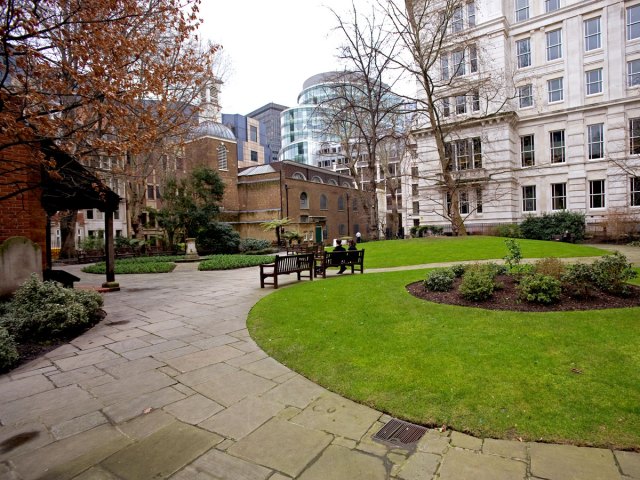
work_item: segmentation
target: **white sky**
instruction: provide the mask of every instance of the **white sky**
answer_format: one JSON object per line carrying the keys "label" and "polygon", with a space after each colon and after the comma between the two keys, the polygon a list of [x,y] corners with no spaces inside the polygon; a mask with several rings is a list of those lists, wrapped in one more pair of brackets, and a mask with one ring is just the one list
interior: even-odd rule
{"label": "white sky", "polygon": [[[331,7],[337,12],[349,12],[351,0],[203,0],[199,14],[204,20],[200,33],[203,38],[223,45],[230,66],[220,99],[223,113],[246,114],[270,102],[274,102],[289,107],[294,106],[305,80],[315,74],[341,68],[335,56],[336,49],[342,41],[340,32],[334,31],[337,21],[327,7]],[[355,0],[356,6],[367,5],[366,0]]]}

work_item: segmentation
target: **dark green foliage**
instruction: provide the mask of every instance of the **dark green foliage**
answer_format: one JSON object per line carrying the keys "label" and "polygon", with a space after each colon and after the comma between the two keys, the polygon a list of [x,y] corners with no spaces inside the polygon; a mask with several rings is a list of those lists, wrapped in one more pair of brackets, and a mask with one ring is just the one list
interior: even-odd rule
{"label": "dark green foliage", "polygon": [[489,266],[485,265],[476,264],[467,268],[464,274],[459,288],[459,292],[463,298],[472,301],[483,301],[489,299],[492,295],[496,287],[494,279],[494,272]]}
{"label": "dark green foliage", "polygon": [[417,237],[423,237],[429,235],[429,234],[434,235],[440,235],[444,232],[444,227],[440,226],[424,225],[417,226],[411,227],[410,232],[412,236]]}
{"label": "dark green foliage", "polygon": [[581,213],[564,211],[549,214],[545,214],[539,217],[529,216],[524,219],[520,224],[520,228],[523,238],[542,240],[549,240],[556,235],[561,235],[567,232],[571,234],[574,240],[579,241],[584,239],[585,231],[585,216]]}
{"label": "dark green foliage", "polygon": [[53,337],[59,337],[63,336],[87,326],[93,321],[103,301],[101,296],[96,292],[67,289],[57,282],[42,282],[33,274],[15,293],[13,299],[0,320],[0,325],[4,326],[18,341],[27,338],[31,340],[47,340]]}
{"label": "dark green foliage", "polygon": [[240,252],[244,253],[262,251],[267,249],[271,247],[271,242],[267,240],[261,239],[249,238],[241,239],[238,247]]}
{"label": "dark green foliage", "polygon": [[521,299],[530,302],[539,303],[547,305],[555,303],[559,300],[561,292],[561,284],[559,280],[550,276],[539,274],[527,275],[522,277],[518,285],[519,295]]}
{"label": "dark green foliage", "polygon": [[494,231],[495,236],[511,238],[522,238],[522,233],[518,224],[503,224],[497,226]]}
{"label": "dark green foliage", "polygon": [[543,275],[550,276],[558,280],[561,279],[565,272],[566,268],[563,262],[557,258],[545,258],[536,261],[534,265],[535,273]]}
{"label": "dark green foliage", "polygon": [[601,290],[616,295],[626,295],[628,292],[628,286],[626,282],[631,279],[636,277],[636,273],[632,266],[624,255],[616,251],[613,255],[606,255],[595,261],[592,266],[593,277],[593,281],[596,287]]}
{"label": "dark green foliage", "polygon": [[484,264],[487,269],[491,272],[494,277],[500,275],[506,275],[509,271],[508,267],[506,265],[498,264],[494,262],[490,262],[486,264]]}
{"label": "dark green foliage", "polygon": [[593,269],[591,265],[580,263],[567,265],[561,279],[563,290],[569,295],[576,298],[586,298],[590,296],[593,288],[594,288],[593,275]]}
{"label": "dark green foliage", "polygon": [[237,253],[240,242],[240,236],[229,224],[214,221],[213,220],[200,228],[196,237],[196,245],[199,252],[205,252],[208,254],[228,254]]}
{"label": "dark green foliage", "polygon": [[0,326],[0,371],[5,371],[15,364],[19,357],[14,338],[4,327]]}
{"label": "dark green foliage", "polygon": [[454,274],[456,278],[461,278],[464,273],[466,269],[466,265],[462,264],[457,264],[450,267],[451,270]]}
{"label": "dark green foliage", "polygon": [[431,291],[448,291],[452,289],[454,280],[456,276],[451,268],[440,268],[429,271],[426,278],[423,283],[424,283],[425,288]]}
{"label": "dark green foliage", "polygon": [[[210,224],[217,216],[219,212],[219,205],[224,195],[224,184],[216,171],[208,167],[197,167],[190,173],[189,177],[182,179],[169,178],[164,186],[164,191],[168,193],[163,197],[163,207],[158,213],[158,221],[161,227],[165,229],[170,244],[173,245],[177,237],[183,236],[187,238],[200,237],[204,231],[211,229]],[[174,196],[168,192],[175,192]]]}
{"label": "dark green foliage", "polygon": [[269,263],[271,263],[275,260],[274,256],[270,255],[261,256],[257,255],[214,255],[204,261],[200,262],[198,268],[200,271],[217,270],[224,270],[248,267]]}

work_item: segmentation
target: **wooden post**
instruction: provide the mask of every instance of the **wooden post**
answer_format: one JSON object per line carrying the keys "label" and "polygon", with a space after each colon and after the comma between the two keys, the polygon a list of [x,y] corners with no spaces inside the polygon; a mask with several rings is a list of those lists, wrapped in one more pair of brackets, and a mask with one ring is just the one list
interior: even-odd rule
{"label": "wooden post", "polygon": [[51,239],[51,217],[47,211],[46,221],[46,225],[45,254],[46,261],[45,264],[45,270],[52,270],[52,253],[51,248],[52,250]]}
{"label": "wooden post", "polygon": [[105,213],[105,243],[106,277],[106,281],[103,285],[103,287],[110,288],[119,288],[119,285],[115,281],[115,256],[114,247],[113,224],[113,211],[107,210]]}

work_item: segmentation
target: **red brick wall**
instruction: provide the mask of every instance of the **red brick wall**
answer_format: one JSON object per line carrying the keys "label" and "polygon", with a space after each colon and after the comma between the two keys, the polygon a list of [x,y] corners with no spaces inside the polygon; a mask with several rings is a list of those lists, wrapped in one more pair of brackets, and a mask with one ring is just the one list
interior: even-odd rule
{"label": "red brick wall", "polygon": [[[43,267],[45,263],[46,231],[46,214],[41,204],[41,190],[35,189],[0,202],[0,243],[10,237],[17,236],[23,236],[40,245],[43,255]],[[5,184],[13,181],[20,182],[38,182],[39,171],[36,165],[33,170],[28,173],[17,174],[11,173],[3,175],[0,185],[0,197],[14,192],[17,187]],[[0,152],[0,163],[4,166],[9,166],[19,163],[35,161],[26,147],[14,147]]]}

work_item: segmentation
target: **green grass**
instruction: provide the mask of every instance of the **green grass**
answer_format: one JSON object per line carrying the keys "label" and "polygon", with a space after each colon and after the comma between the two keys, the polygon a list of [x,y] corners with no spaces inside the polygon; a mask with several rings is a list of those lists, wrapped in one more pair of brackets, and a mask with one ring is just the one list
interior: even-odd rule
{"label": "green grass", "polygon": [[[465,261],[489,259],[501,259],[508,253],[505,244],[505,238],[485,236],[473,236],[469,237],[439,237],[369,242],[357,246],[365,249],[365,268],[381,268],[432,263]],[[609,252],[594,247],[567,243],[532,240],[518,239],[522,252],[523,258],[568,257],[600,256]]]}
{"label": "green grass", "polygon": [[425,271],[416,270],[378,274],[346,276],[325,281],[303,282],[277,291],[261,300],[251,311],[248,324],[252,336],[270,355],[316,382],[340,394],[398,417],[426,425],[446,425],[456,430],[493,438],[511,438],[637,449],[640,445],[640,308],[573,312],[533,313],[494,311],[434,304],[414,298],[405,291],[406,284],[425,278]]}
{"label": "green grass", "polygon": [[267,263],[270,263],[274,261],[274,256],[270,255],[213,255],[206,260],[200,263],[198,269],[202,271],[205,270],[223,270],[241,268],[255,266]]}

